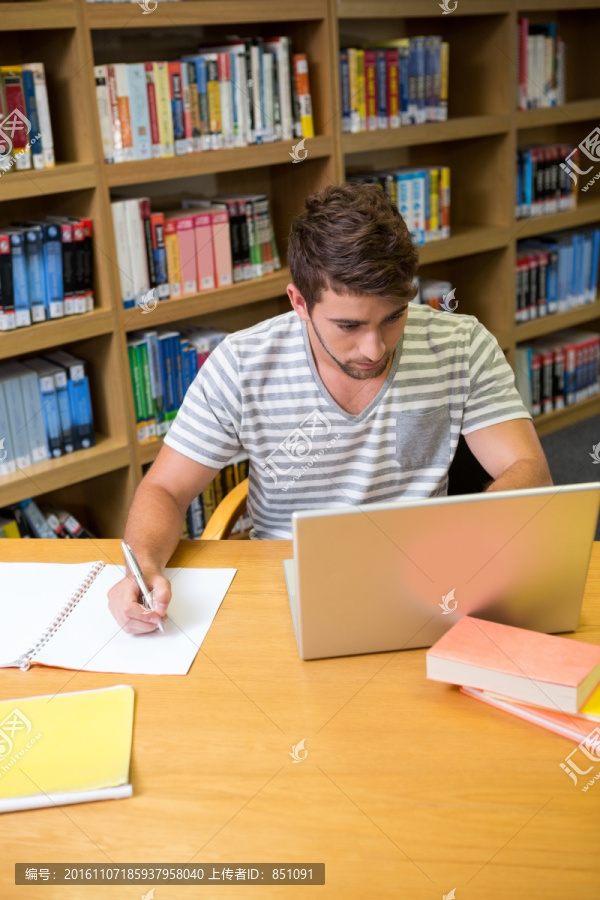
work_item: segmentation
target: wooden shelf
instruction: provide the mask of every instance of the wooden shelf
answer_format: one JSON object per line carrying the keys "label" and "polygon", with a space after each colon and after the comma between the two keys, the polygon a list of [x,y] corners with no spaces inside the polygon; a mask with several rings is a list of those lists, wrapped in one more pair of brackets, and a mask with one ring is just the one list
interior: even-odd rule
{"label": "wooden shelf", "polygon": [[501,248],[510,242],[510,227],[480,227],[476,226],[468,227],[455,226],[452,230],[452,235],[449,239],[430,243],[418,247],[421,266],[432,263]]}
{"label": "wooden shelf", "polygon": [[112,310],[99,309],[88,313],[40,323],[13,331],[0,333],[0,359],[8,359],[15,356],[15,344],[18,343],[18,353],[21,355],[33,353],[61,345],[110,333],[114,330],[114,318]]}
{"label": "wooden shelf", "polygon": [[575,327],[600,317],[600,299],[594,302],[560,313],[554,314],[516,325],[515,330],[515,339],[517,343],[530,340],[567,328]]}
{"label": "wooden shelf", "polygon": [[47,460],[2,478],[0,485],[0,506],[5,506],[19,501],[27,497],[35,497],[60,488],[96,477],[130,465],[130,450],[126,440],[119,440],[101,435],[96,435],[96,445],[90,449],[76,451],[57,459]]}
{"label": "wooden shelf", "polygon": [[401,127],[394,129],[383,129],[342,135],[342,150],[345,154],[360,153],[424,144],[445,142],[505,133],[510,130],[510,115],[490,115],[481,117],[473,116],[453,119],[443,122]]}
{"label": "wooden shelf", "polygon": [[8,172],[1,176],[0,187],[0,200],[5,201],[43,195],[75,191],[93,188],[97,186],[97,171],[94,163],[59,163],[53,168],[36,171],[32,170]]}
{"label": "wooden shelf", "polygon": [[2,31],[26,31],[68,28],[75,28],[77,21],[77,10],[73,0],[32,0],[24,3],[6,2],[0,4],[0,22]]}
{"label": "wooden shelf", "polygon": [[326,16],[327,0],[305,0],[301,3],[287,4],[278,0],[257,0],[251,3],[246,0],[185,0],[185,2],[159,3],[153,14],[143,17],[136,3],[91,3],[86,7],[90,29],[138,29],[209,25],[319,20]]}
{"label": "wooden shelf", "polygon": [[567,407],[565,409],[544,414],[533,418],[533,423],[539,436],[545,435],[593,416],[600,414],[600,394],[598,394],[588,399]]}
{"label": "wooden shelf", "polygon": [[597,120],[600,116],[600,98],[576,101],[553,107],[528,110],[520,110],[515,113],[516,129],[526,129],[557,124],[566,124],[579,121],[584,121],[592,119]]}
{"label": "wooden shelf", "polygon": [[[439,19],[442,15],[436,3],[425,3],[421,0],[404,0],[400,3],[396,0],[337,0],[337,13],[339,19],[409,18],[413,17]],[[452,16],[465,16],[507,13],[513,10],[513,0],[459,0],[456,9],[452,12]],[[454,0],[450,0],[450,5],[453,5]]]}
{"label": "wooden shelf", "polygon": [[600,221],[600,201],[591,202],[587,201],[579,204],[575,209],[551,214],[535,216],[515,221],[512,237],[518,240],[548,232],[572,228],[589,224]]}
{"label": "wooden shelf", "polygon": [[178,298],[161,301],[151,313],[145,313],[140,307],[123,310],[126,332],[168,323],[177,323],[190,318],[219,310],[242,306],[263,300],[285,295],[287,285],[291,279],[291,274],[287,266],[270,275],[237,284],[230,287],[219,288]]}
{"label": "wooden shelf", "polygon": [[[299,141],[295,140],[287,142],[280,141],[272,143],[223,150],[195,153],[169,158],[127,163],[105,164],[106,179],[110,188],[126,185],[188,177],[274,165],[293,164],[290,155],[292,145]],[[326,136],[318,136],[306,140],[305,147],[307,154],[306,161],[331,155],[333,148],[333,138]]]}

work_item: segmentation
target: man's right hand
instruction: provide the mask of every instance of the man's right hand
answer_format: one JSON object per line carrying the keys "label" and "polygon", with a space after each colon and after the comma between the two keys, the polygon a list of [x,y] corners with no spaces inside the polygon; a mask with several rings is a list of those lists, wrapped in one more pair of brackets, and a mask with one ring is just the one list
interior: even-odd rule
{"label": "man's right hand", "polygon": [[158,620],[166,618],[167,608],[171,598],[171,586],[169,580],[161,573],[143,570],[144,580],[149,590],[154,591],[154,612],[147,611],[140,603],[141,593],[133,577],[125,577],[118,582],[108,591],[109,605],[110,610],[116,620],[126,633],[135,634],[142,634],[154,631],[158,628]]}

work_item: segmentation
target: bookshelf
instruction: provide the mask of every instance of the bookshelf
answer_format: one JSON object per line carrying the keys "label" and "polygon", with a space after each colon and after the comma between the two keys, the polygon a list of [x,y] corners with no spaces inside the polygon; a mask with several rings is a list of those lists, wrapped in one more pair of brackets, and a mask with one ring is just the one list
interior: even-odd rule
{"label": "bookshelf", "polygon": [[[586,179],[580,178],[577,209],[516,220],[513,199],[516,188],[516,147],[532,142],[570,142],[576,146],[600,120],[600,72],[581,65],[583,59],[594,58],[593,41],[600,22],[599,0],[522,0],[462,0],[450,16],[418,0],[371,0],[336,0],[336,57],[340,47],[362,46],[366,43],[422,34],[441,34],[450,44],[448,121],[340,135],[340,175],[407,165],[451,165],[451,239],[420,247],[420,275],[452,281],[461,300],[458,312],[475,315],[493,333],[514,368],[517,344],[573,326],[600,331],[600,299],[583,307],[517,325],[514,319],[516,241],[557,230],[600,223],[600,192],[580,192]],[[516,109],[518,73],[516,53],[519,17],[526,16],[534,24],[554,20],[567,46],[566,101],[562,106],[524,110]],[[572,406],[533,419],[539,436],[600,413],[599,395]],[[336,107],[341,108],[340,87],[335,81]]]}
{"label": "bookshelf", "polygon": [[[205,325],[235,330],[290,309],[284,290],[290,275],[285,263],[286,239],[292,217],[302,209],[304,196],[345,178],[348,172],[411,164],[449,164],[452,171],[452,238],[420,248],[422,275],[452,280],[462,312],[476,315],[494,334],[513,365],[517,343],[575,325],[600,330],[600,303],[516,326],[514,322],[516,240],[550,230],[600,222],[600,187],[581,196],[577,210],[517,221],[514,214],[516,148],[521,141],[558,139],[578,143],[600,119],[600,74],[578,65],[582,57],[594,58],[594,36],[600,23],[600,0],[529,0],[522,6],[514,0],[460,0],[454,14],[443,16],[437,4],[414,0],[255,0],[189,0],[160,4],[151,15],[144,15],[136,3],[87,4],[84,0],[29,0],[28,4],[0,3],[0,54],[6,62],[44,61],[58,164],[51,170],[9,173],[0,178],[0,214],[2,222],[54,213],[91,216],[94,224],[95,310],[90,313],[0,334],[0,360],[62,347],[88,361],[97,445],[0,479],[0,507],[32,495],[67,507],[99,537],[119,537],[144,465],[155,459],[162,442],[138,445],[127,354],[127,336],[139,327]],[[220,39],[233,32],[242,36],[290,34],[296,48],[308,54],[316,137],[306,140],[307,157],[300,165],[291,164],[288,142],[192,154],[182,157],[106,165],[103,160],[93,68],[97,64],[171,58],[196,49],[203,40]],[[142,318],[141,309],[122,309],[110,204],[115,197],[149,196],[154,210],[176,205],[184,193],[249,192],[268,194],[283,269],[268,277],[167,301]],[[371,133],[341,134],[338,47],[421,33],[442,34],[450,43],[449,120]],[[535,22],[555,17],[571,53],[567,67],[567,101],[563,107],[517,111],[515,54],[518,16],[525,13]],[[600,412],[600,398],[534,420],[541,435]]]}

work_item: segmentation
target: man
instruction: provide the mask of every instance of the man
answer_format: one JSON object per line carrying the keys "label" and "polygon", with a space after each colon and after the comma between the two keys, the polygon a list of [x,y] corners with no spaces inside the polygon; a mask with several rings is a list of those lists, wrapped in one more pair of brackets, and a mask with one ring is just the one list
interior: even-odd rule
{"label": "man", "polygon": [[446,495],[448,470],[461,432],[475,456],[493,480],[487,491],[552,485],[545,457],[529,416],[514,386],[514,377],[495,338],[472,316],[441,312],[413,303],[418,256],[404,221],[379,186],[363,184],[332,186],[306,200],[306,210],[294,221],[290,235],[288,257],[293,283],[286,287],[293,311],[228,336],[213,352],[191,385],[154,464],[138,488],[128,517],[125,538],[133,548],[149,586],[155,590],[155,613],[143,612],[131,581],[124,579],[109,592],[109,605],[117,621],[131,634],[154,630],[170,599],[170,585],[161,573],[179,541],[187,506],[242,447],[250,458],[248,508],[253,524],[251,538],[290,539],[292,510]]}

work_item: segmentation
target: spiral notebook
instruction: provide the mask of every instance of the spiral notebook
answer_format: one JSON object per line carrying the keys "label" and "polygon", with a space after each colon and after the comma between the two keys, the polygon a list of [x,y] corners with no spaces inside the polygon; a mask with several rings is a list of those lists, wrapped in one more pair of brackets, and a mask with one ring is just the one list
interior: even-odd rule
{"label": "spiral notebook", "polygon": [[0,667],[18,667],[25,669],[35,663],[78,670],[138,674],[187,674],[237,570],[236,569],[166,568],[163,573],[171,582],[172,596],[164,626],[164,634],[157,631],[143,635],[130,635],[123,631],[110,612],[107,597],[108,590],[125,575],[125,567],[98,562],[77,564],[37,563],[0,563]]}

